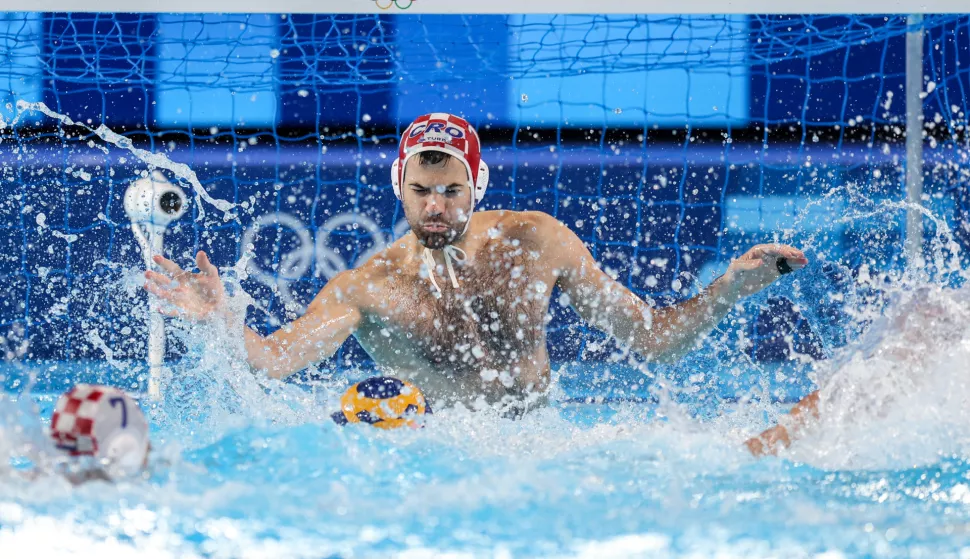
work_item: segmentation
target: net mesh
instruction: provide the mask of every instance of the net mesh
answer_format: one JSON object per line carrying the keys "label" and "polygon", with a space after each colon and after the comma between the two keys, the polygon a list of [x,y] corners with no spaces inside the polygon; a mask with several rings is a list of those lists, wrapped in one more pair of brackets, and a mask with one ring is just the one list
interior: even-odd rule
{"label": "net mesh", "polygon": [[[153,166],[95,133],[104,124],[136,147],[188,165],[211,196],[240,205],[233,220],[194,197],[188,215],[168,228],[165,251],[186,266],[197,249],[206,249],[218,266],[234,265],[251,242],[255,253],[244,286],[258,302],[248,321],[264,334],[296,316],[334,273],[357,264],[407,229],[387,179],[399,132],[417,115],[438,110],[464,115],[480,130],[493,177],[483,209],[541,210],[557,217],[582,237],[602,266],[635,292],[664,304],[685,298],[723,271],[728,260],[757,242],[785,241],[811,249],[813,275],[753,300],[751,308],[715,335],[712,348],[767,362],[788,360],[796,352],[820,357],[846,339],[841,305],[829,296],[866,269],[899,268],[903,211],[865,213],[877,201],[904,199],[905,34],[914,28],[902,16],[391,16],[7,13],[0,15],[0,91],[4,121],[0,205],[0,324],[7,339],[28,338],[30,359],[140,359],[144,354],[146,304],[137,273],[142,260],[121,201],[127,186]],[[970,17],[926,16],[917,24],[924,34],[927,204],[954,226],[962,243],[968,238],[963,139],[970,74]],[[568,308],[553,303],[549,343],[554,362],[610,361],[620,352],[578,321]],[[351,340],[325,368],[360,365],[367,357]],[[73,125],[16,104],[42,102]],[[193,193],[191,184],[169,173],[169,178]]]}

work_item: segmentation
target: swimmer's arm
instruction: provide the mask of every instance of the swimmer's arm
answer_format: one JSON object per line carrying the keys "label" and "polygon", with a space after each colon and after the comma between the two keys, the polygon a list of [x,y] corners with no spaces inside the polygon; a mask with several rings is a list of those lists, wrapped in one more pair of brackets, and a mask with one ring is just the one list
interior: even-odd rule
{"label": "swimmer's arm", "polygon": [[[241,324],[249,364],[275,378],[282,378],[331,356],[358,326],[361,316],[357,302],[360,291],[354,270],[349,270],[334,276],[311,303],[304,316],[264,338],[247,326]],[[209,260],[205,252],[199,251],[195,257],[199,273],[186,272],[174,262],[157,254],[153,259],[163,272],[147,271],[145,289],[167,303],[169,307],[158,310],[168,316],[181,316],[193,320],[207,320],[216,317],[231,323],[235,321],[244,322],[245,316],[236,316],[230,311],[224,287],[217,269]]]}
{"label": "swimmer's arm", "polygon": [[558,284],[568,295],[572,305],[584,320],[627,344],[640,355],[653,361],[674,362],[689,351],[720,322],[740,299],[760,286],[778,278],[777,272],[762,278],[759,266],[764,255],[779,250],[790,257],[794,269],[804,266],[802,253],[788,247],[771,247],[759,245],[734,262],[728,272],[702,293],[687,301],[663,308],[653,308],[601,270],[587,248],[573,232],[552,217],[541,221],[549,259],[557,268]]}
{"label": "swimmer's arm", "polygon": [[569,229],[551,217],[546,224],[548,261],[556,267],[557,283],[568,297],[571,305],[585,321],[625,343],[642,356],[653,361],[674,361],[689,350],[699,337],[707,333],[730,310],[730,302],[720,305],[714,300],[706,298],[695,298],[674,307],[655,309],[600,269],[597,263],[580,239]]}
{"label": "swimmer's arm", "polygon": [[719,324],[741,298],[740,292],[728,286],[722,276],[708,287],[708,289],[692,298],[677,304],[653,309],[653,323],[649,335],[650,340],[641,344],[639,353],[656,361],[665,362],[674,362],[690,351]]}
{"label": "swimmer's arm", "polygon": [[655,310],[653,329],[655,338],[659,340],[663,351],[662,359],[669,361],[676,360],[689,351],[723,319],[739,300],[763,289],[783,275],[777,266],[778,259],[785,259],[790,271],[796,271],[808,265],[808,260],[800,250],[790,246],[778,244],[762,244],[753,247],[730,263],[727,271],[698,295],[684,302]]}
{"label": "swimmer's arm", "polygon": [[311,303],[303,316],[281,328],[269,336],[263,337],[248,327],[245,328],[245,344],[249,363],[253,368],[264,371],[270,377],[283,378],[331,356],[358,327],[362,315],[355,296],[356,287],[352,278],[353,271],[345,271],[333,277]]}
{"label": "swimmer's arm", "polygon": [[799,431],[818,418],[818,402],[819,398],[818,390],[810,394],[793,406],[790,411],[786,422],[787,426],[780,424],[766,430],[756,437],[751,438],[745,443],[750,452],[755,456],[774,455],[780,450],[786,448],[790,445],[793,438],[797,436]]}
{"label": "swimmer's arm", "polygon": [[734,304],[732,300],[720,300],[703,294],[676,305],[660,308],[652,308],[624,286],[597,268],[592,269],[589,263],[578,268],[578,275],[582,278],[578,285],[566,282],[566,291],[574,302],[573,306],[583,319],[627,344],[641,356],[654,362],[675,362],[688,352],[722,320]]}

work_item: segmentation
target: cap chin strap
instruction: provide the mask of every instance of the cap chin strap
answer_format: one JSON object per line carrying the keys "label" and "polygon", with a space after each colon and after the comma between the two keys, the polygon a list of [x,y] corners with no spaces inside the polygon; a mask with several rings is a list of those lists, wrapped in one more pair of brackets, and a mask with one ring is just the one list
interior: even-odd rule
{"label": "cap chin strap", "polygon": [[[447,270],[452,286],[457,289],[459,285],[452,262],[453,260],[463,264],[467,258],[467,254],[464,250],[449,244],[442,249]],[[442,296],[442,291],[435,278],[435,272],[436,264],[433,255],[432,249],[426,247],[423,252],[423,258],[429,272],[429,279],[432,285],[435,289],[438,297]]]}
{"label": "cap chin strap", "polygon": [[[467,259],[467,253],[462,249],[451,244],[447,244],[442,249],[447,271],[453,288],[457,289],[459,285],[452,262],[453,260],[459,263],[464,263]],[[428,268],[429,279],[436,292],[436,296],[440,298],[443,293],[435,278],[436,264],[433,255],[432,249],[425,247],[423,251],[423,259],[425,264]],[[470,210],[462,232],[462,237],[466,233],[470,225],[471,217],[474,210],[475,200],[474,190],[472,190],[472,197]]]}

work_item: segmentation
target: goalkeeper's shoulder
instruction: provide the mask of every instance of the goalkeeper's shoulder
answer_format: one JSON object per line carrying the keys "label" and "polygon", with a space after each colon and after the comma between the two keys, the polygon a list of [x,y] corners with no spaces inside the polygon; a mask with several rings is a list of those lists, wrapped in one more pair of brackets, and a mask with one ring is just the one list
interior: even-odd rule
{"label": "goalkeeper's shoulder", "polygon": [[539,211],[525,211],[498,210],[481,213],[494,220],[495,227],[513,237],[523,239],[533,239],[537,241],[546,240],[550,238],[558,238],[564,235],[570,235],[575,236],[566,226],[555,217],[545,212]]}

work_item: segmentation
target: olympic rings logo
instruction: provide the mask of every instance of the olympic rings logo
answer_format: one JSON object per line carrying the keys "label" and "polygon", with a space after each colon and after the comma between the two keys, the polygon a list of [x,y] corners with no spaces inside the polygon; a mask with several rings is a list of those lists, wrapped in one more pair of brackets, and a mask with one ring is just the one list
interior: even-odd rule
{"label": "olympic rings logo", "polygon": [[[408,231],[409,225],[406,220],[400,221],[394,228],[391,238],[387,238],[376,222],[365,215],[353,212],[335,215],[318,228],[315,239],[307,226],[292,214],[280,212],[261,215],[244,233],[241,241],[248,275],[264,284],[278,294],[286,308],[305,312],[305,306],[296,300],[290,288],[290,283],[301,278],[313,267],[313,277],[324,277],[328,279],[358,263],[365,262]],[[296,247],[280,257],[278,267],[274,273],[260,268],[254,258],[247,257],[246,253],[254,250],[257,236],[261,229],[274,226],[278,229],[292,231]],[[333,232],[346,227],[365,233],[373,241],[373,245],[352,263],[348,263],[337,251],[330,247],[330,237]]]}
{"label": "olympic rings logo", "polygon": [[[413,5],[416,0],[373,0],[377,7],[382,10],[387,10],[394,6],[401,10],[407,10]],[[405,3],[406,1],[406,5],[401,5]],[[381,5],[383,1],[384,5]]]}

